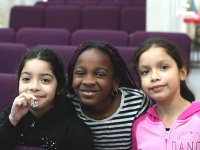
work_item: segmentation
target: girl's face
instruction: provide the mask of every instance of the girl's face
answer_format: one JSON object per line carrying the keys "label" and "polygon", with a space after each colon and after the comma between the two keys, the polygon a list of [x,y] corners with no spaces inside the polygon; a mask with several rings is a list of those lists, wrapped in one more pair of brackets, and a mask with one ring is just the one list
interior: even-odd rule
{"label": "girl's face", "polygon": [[25,92],[33,95],[37,98],[36,101],[38,102],[38,106],[33,109],[37,111],[43,113],[47,111],[54,106],[54,99],[56,92],[57,85],[57,81],[52,71],[51,66],[48,62],[42,60],[36,59],[30,59],[32,60],[28,60],[24,66],[23,71],[22,69],[21,75],[19,81],[19,93]]}
{"label": "girl's face", "polygon": [[81,102],[84,106],[88,106],[94,108],[100,109],[110,102],[112,98],[111,93],[113,87],[118,89],[118,85],[114,79],[113,69],[111,61],[107,55],[97,50],[92,48],[92,49],[87,50],[80,55],[76,62],[74,69],[72,86],[77,96],[80,98]]}
{"label": "girl's face", "polygon": [[163,48],[159,47],[152,47],[146,51],[140,56],[139,63],[138,67],[141,80],[141,82],[142,88],[147,95],[158,102],[158,101],[171,100],[176,99],[174,98],[180,97],[180,82],[181,80],[185,80],[187,75],[187,72],[185,68],[183,68],[179,70],[175,61],[167,54]]}

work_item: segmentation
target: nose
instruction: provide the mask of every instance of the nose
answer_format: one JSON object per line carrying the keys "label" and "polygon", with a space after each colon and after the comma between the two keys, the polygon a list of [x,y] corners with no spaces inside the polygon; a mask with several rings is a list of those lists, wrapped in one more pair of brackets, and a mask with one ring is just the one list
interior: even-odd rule
{"label": "nose", "polygon": [[159,72],[156,70],[152,70],[151,77],[151,82],[159,81],[160,79]]}
{"label": "nose", "polygon": [[91,85],[95,84],[95,79],[92,75],[88,75],[86,76],[85,76],[82,82],[82,84],[87,85]]}
{"label": "nose", "polygon": [[40,85],[39,81],[35,80],[33,80],[30,85],[30,90],[32,91],[36,91],[40,90]]}

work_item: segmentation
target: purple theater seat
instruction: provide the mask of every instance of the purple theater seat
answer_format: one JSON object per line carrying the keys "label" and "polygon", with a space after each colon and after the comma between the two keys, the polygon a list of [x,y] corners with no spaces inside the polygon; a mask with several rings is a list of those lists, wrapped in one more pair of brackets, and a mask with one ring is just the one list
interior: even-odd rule
{"label": "purple theater seat", "polygon": [[133,2],[133,6],[137,6],[136,7],[138,6],[146,8],[146,0],[134,0]]}
{"label": "purple theater seat", "polygon": [[43,27],[44,15],[44,7],[32,6],[13,6],[11,9],[10,18],[10,22],[9,27],[14,29],[16,31],[23,27]]}
{"label": "purple theater seat", "polygon": [[16,37],[15,42],[17,43],[21,43],[25,44],[29,47],[31,47],[35,46],[39,44],[43,44],[68,45],[70,40],[71,34],[68,30],[59,28],[22,28],[17,32],[16,33]]}
{"label": "purple theater seat", "polygon": [[17,66],[22,56],[23,55],[24,55],[27,50],[27,48],[24,44],[10,43],[0,43],[0,72],[3,73],[14,73],[16,72]]}
{"label": "purple theater seat", "polygon": [[123,31],[117,30],[107,30],[83,29],[79,29],[81,30],[76,30],[72,35],[71,41],[71,45],[78,45],[85,41],[90,40],[96,40],[105,41],[113,45],[118,46],[128,46],[128,38],[129,38],[127,33]]}
{"label": "purple theater seat", "polygon": [[122,9],[121,12],[120,26],[121,30],[123,30],[129,33],[134,32],[140,30],[144,30],[145,32],[146,28],[146,8],[142,7],[126,7]]}
{"label": "purple theater seat", "polygon": [[116,30],[114,29],[119,29],[120,21],[120,10],[116,7],[97,7],[93,6],[95,7],[90,6],[92,7],[84,7],[82,10],[82,15],[81,28],[86,29],[111,29]]}
{"label": "purple theater seat", "polygon": [[153,32],[137,31],[138,32],[134,32],[129,35],[129,46],[132,46],[137,47],[141,45],[146,39],[153,37],[158,37],[163,38],[167,40],[169,40],[175,43],[179,48],[183,55],[186,59],[186,62],[189,66],[190,60],[191,47],[192,43],[191,39],[187,34],[183,33],[165,32]]}
{"label": "purple theater seat", "polygon": [[115,47],[117,48],[122,57],[128,68],[131,73],[131,74],[135,80],[135,82],[139,83],[138,82],[138,78],[134,69],[133,62],[132,60],[135,53],[137,49],[137,47],[120,46],[119,46]]}
{"label": "purple theater seat", "polygon": [[97,6],[98,4],[98,2],[96,1],[91,1],[93,0],[89,1],[83,0],[85,1],[81,0],[71,0],[66,3],[67,5],[76,6],[84,7],[87,6]]}
{"label": "purple theater seat", "polygon": [[0,28],[0,42],[14,42],[15,32],[12,28]]}
{"label": "purple theater seat", "polygon": [[0,111],[1,111],[5,108],[13,105],[12,104],[12,103],[14,99],[17,95],[18,91],[17,84],[17,76],[15,74],[1,73],[0,74]]}
{"label": "purple theater seat", "polygon": [[114,6],[120,8],[120,9],[126,7],[131,6],[133,2],[131,1],[133,0],[116,0],[110,1],[106,0],[102,0],[99,5],[100,7],[103,6]]}
{"label": "purple theater seat", "polygon": [[38,45],[35,47],[47,48],[51,49],[58,53],[61,57],[63,59],[64,63],[65,72],[67,72],[67,70],[68,64],[74,52],[77,47],[78,46],[70,46],[54,45],[46,45],[40,44],[42,45]]}
{"label": "purple theater seat", "polygon": [[81,14],[81,9],[80,7],[70,6],[64,6],[60,5],[62,6],[50,6],[46,8],[45,15],[44,26],[50,28],[64,28],[70,31],[71,32],[75,31],[75,30],[80,28]]}

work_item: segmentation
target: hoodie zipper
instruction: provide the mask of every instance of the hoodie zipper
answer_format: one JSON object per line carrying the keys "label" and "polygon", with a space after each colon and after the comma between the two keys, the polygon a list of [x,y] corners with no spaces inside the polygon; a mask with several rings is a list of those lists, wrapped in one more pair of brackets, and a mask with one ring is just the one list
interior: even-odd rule
{"label": "hoodie zipper", "polygon": [[169,135],[169,131],[165,131],[165,150],[167,150],[167,147]]}

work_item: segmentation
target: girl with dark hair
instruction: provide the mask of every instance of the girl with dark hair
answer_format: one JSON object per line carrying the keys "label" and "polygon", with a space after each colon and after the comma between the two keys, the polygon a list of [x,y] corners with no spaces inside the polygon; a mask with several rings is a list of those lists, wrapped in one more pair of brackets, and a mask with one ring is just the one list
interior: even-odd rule
{"label": "girl with dark hair", "polygon": [[199,140],[200,142],[200,102],[193,102],[195,99],[193,93],[188,88],[185,80],[186,80],[188,74],[188,70],[183,58],[180,53],[175,44],[169,41],[159,38],[150,38],[144,42],[135,54],[134,59],[134,63],[137,71],[140,78],[140,83],[143,90],[149,97],[155,100],[155,104],[143,115],[138,118],[134,123],[132,130],[132,144],[133,150],[153,150],[157,149],[161,150],[168,149],[172,150],[183,149],[199,149],[200,147]]}
{"label": "girl with dark hair", "polygon": [[135,118],[144,113],[146,109],[151,105],[149,100],[142,91],[137,89],[136,85],[127,67],[122,58],[118,52],[118,50],[109,44],[103,42],[93,41],[87,41],[80,45],[75,52],[68,67],[68,81],[69,95],[73,100],[74,105],[79,117],[89,126],[92,132],[95,148],[101,150],[131,150],[131,130],[132,124]]}
{"label": "girl with dark hair", "polygon": [[63,63],[56,53],[48,49],[32,48],[23,57],[18,70],[18,79],[19,95],[15,98],[11,108],[6,109],[0,113],[0,148],[3,150],[13,150],[15,146],[22,147],[32,147],[43,148],[51,150],[68,150],[66,149],[75,150],[93,150],[93,143],[91,134],[88,128],[81,119],[77,117],[76,112],[69,100],[66,100],[66,82]]}

